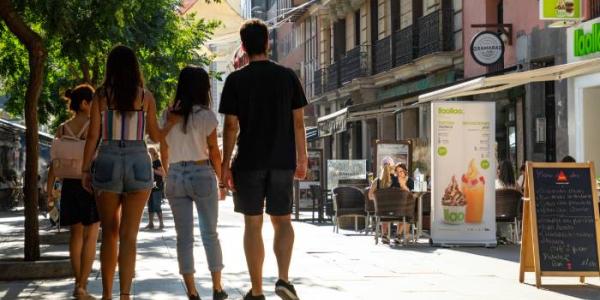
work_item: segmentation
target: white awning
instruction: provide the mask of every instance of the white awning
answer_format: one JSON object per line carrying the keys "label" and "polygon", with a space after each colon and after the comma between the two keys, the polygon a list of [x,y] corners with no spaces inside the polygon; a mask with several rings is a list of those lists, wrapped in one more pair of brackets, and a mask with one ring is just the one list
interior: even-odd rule
{"label": "white awning", "polygon": [[596,58],[589,60],[565,64],[519,72],[489,77],[482,77],[442,89],[419,96],[419,103],[423,103],[436,100],[443,100],[467,96],[497,92],[534,82],[540,82],[560,80],[571,77],[600,72],[600,58]]}

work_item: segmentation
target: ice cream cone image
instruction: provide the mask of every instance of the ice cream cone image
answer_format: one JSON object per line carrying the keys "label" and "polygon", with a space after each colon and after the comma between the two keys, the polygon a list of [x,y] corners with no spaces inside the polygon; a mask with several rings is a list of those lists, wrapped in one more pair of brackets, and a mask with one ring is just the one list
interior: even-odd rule
{"label": "ice cream cone image", "polygon": [[447,187],[442,198],[442,203],[443,217],[444,223],[454,225],[464,224],[465,220],[466,204],[464,197],[460,189],[455,176],[452,176],[450,184]]}
{"label": "ice cream cone image", "polygon": [[485,195],[485,178],[480,175],[474,160],[470,160],[468,171],[462,177],[462,192],[466,201],[466,215],[465,219],[466,223],[481,223],[483,215]]}

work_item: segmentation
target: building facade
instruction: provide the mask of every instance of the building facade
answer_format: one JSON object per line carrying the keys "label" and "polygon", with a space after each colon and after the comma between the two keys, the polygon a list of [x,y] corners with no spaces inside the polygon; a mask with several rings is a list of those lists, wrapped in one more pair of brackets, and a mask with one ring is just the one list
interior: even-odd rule
{"label": "building facade", "polygon": [[425,165],[428,159],[429,117],[428,106],[417,105],[417,96],[421,93],[449,85],[463,77],[462,31],[462,1],[442,0],[351,0],[345,1],[323,1],[312,4],[293,26],[301,26],[304,42],[301,75],[310,104],[310,109],[307,113],[307,123],[318,127],[319,139],[312,142],[310,146],[323,149],[325,159],[367,159],[368,171],[373,171],[374,144],[376,140],[413,140],[417,155],[414,160],[422,160]]}

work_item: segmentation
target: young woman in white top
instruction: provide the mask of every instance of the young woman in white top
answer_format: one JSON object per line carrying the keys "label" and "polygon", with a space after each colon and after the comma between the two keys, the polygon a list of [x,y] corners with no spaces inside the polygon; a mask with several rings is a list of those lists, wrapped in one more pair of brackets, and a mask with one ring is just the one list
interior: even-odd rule
{"label": "young woman in white top", "polygon": [[[167,127],[171,129],[166,136],[166,144],[161,145],[161,153],[164,165],[167,166],[166,194],[173,213],[177,236],[177,251],[180,274],[183,276],[189,299],[200,299],[194,281],[194,267],[193,246],[194,242],[193,229],[193,205],[196,204],[202,241],[206,254],[213,285],[213,300],[227,299],[227,295],[221,286],[222,253],[217,231],[218,211],[218,198],[225,199],[224,188],[218,188],[217,181],[221,174],[221,155],[218,147],[216,130],[218,123],[217,117],[211,108],[209,76],[205,70],[199,67],[189,66],[181,70],[174,105],[168,114]],[[225,187],[221,183],[218,187]]]}

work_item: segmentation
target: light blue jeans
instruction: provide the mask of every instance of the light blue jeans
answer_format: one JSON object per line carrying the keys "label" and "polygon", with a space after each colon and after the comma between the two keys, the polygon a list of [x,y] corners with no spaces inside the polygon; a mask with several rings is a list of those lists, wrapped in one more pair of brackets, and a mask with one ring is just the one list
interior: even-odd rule
{"label": "light blue jeans", "polygon": [[218,272],[223,269],[222,252],[217,230],[218,214],[218,191],[215,172],[210,165],[197,165],[192,162],[179,162],[170,165],[165,190],[173,214],[177,236],[177,252],[180,274],[189,274],[195,272],[193,252],[194,241],[193,228],[193,206],[195,202],[198,216],[202,242],[206,255],[210,272]]}

